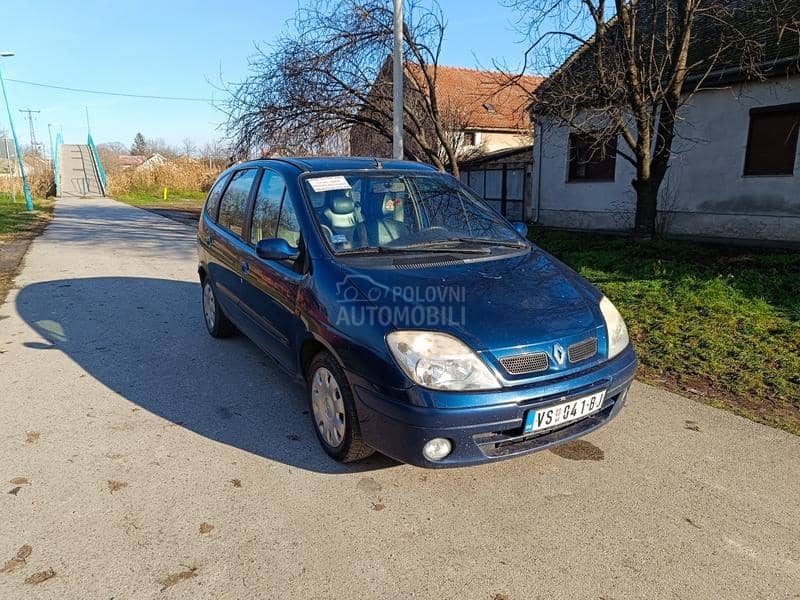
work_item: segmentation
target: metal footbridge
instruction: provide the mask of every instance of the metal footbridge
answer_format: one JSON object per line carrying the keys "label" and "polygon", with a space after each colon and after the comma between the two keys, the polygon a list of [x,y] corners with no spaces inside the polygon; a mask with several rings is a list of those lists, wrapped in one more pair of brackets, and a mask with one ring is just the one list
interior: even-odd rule
{"label": "metal footbridge", "polygon": [[57,197],[101,197],[106,195],[107,189],[107,182],[105,172],[95,145],[90,134],[86,144],[64,144],[59,133],[56,142],[56,156],[54,162],[55,178]]}

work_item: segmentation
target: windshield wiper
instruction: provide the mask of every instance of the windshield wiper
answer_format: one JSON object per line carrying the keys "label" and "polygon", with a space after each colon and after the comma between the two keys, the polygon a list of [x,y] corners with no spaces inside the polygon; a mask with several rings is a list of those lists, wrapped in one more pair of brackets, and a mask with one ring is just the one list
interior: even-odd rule
{"label": "windshield wiper", "polygon": [[426,243],[400,247],[376,246],[369,246],[341,251],[336,254],[341,255],[368,254],[416,253],[424,252],[439,253],[456,253],[479,254],[487,254],[488,250],[484,249],[472,248],[459,249],[438,247],[438,242],[436,246],[428,246],[433,242],[426,242]]}
{"label": "windshield wiper", "polygon": [[439,245],[456,242],[481,244],[515,248],[524,248],[528,247],[525,243],[515,242],[508,240],[497,240],[489,238],[460,237],[458,238],[450,238],[438,241]]}

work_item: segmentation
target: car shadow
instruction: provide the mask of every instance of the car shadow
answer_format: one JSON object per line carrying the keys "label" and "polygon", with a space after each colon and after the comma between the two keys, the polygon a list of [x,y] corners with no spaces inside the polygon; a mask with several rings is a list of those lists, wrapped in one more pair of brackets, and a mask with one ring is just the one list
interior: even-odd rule
{"label": "car shadow", "polygon": [[398,463],[378,454],[364,461],[343,465],[331,460],[317,443],[302,386],[295,381],[243,335],[219,341],[208,336],[201,316],[199,284],[183,281],[129,277],[102,277],[51,281],[27,285],[16,297],[17,312],[48,342],[27,342],[28,348],[63,352],[101,383],[136,405],[205,437],[297,468],[328,474],[349,473],[387,468]]}

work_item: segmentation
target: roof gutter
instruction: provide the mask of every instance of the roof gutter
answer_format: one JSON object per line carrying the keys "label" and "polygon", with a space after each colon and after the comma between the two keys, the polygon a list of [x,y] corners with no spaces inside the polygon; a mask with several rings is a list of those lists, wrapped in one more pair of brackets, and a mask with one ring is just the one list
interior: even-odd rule
{"label": "roof gutter", "polygon": [[[694,75],[690,76],[685,79],[684,86],[697,83],[704,81],[712,80],[716,83],[732,82],[737,80],[736,76],[743,76],[742,67],[727,67],[710,72],[705,75]],[[792,56],[757,65],[757,69],[763,69],[767,77],[786,74],[791,72],[793,63],[800,64],[800,56]],[[748,77],[742,77],[742,80],[748,80]],[[777,73],[773,71],[780,69]]]}

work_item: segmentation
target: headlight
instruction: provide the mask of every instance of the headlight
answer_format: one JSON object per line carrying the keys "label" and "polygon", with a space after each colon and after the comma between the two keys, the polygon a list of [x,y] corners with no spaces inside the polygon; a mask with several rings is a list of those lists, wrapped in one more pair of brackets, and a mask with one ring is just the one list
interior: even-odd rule
{"label": "headlight", "polygon": [[612,358],[624,350],[629,343],[629,337],[626,325],[618,310],[608,298],[604,296],[600,302],[600,309],[604,318],[608,336],[608,359]]}
{"label": "headlight", "polygon": [[415,382],[427,388],[439,390],[481,390],[496,389],[500,387],[499,382],[479,356],[461,341],[447,334],[423,331],[396,331],[387,335],[387,342],[392,354],[405,373]]}

